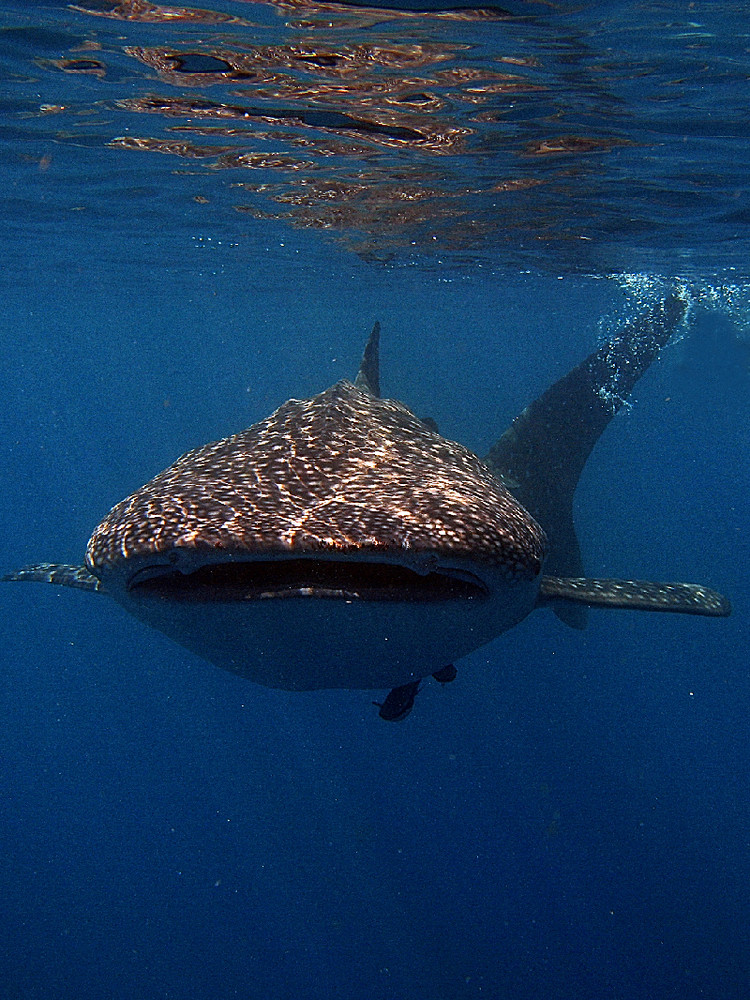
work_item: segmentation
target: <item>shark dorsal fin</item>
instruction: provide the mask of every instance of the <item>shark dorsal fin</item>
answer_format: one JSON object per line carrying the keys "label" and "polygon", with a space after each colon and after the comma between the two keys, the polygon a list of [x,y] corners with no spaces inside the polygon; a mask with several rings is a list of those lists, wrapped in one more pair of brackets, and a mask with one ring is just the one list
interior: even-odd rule
{"label": "shark dorsal fin", "polygon": [[[666,343],[685,314],[687,304],[673,293],[652,308],[643,311],[627,324],[613,340],[600,348],[552,386],[524,410],[491,449],[484,461],[494,472],[502,477],[515,495],[544,528],[550,538],[550,553],[545,567],[552,575],[564,577],[583,577],[583,566],[573,521],[573,496],[586,461],[595,443],[634,386]],[[573,606],[559,609],[559,617],[574,628],[585,625],[585,609]]]}
{"label": "shark dorsal fin", "polygon": [[374,397],[380,397],[379,358],[380,323],[375,321],[372,331],[365,347],[362,359],[355,383],[358,388],[370,393]]}

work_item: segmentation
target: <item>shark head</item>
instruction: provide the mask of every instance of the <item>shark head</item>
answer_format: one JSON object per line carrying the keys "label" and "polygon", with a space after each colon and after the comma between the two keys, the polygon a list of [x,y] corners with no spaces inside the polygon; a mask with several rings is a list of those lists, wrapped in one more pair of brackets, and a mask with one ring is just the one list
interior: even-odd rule
{"label": "shark head", "polygon": [[437,434],[399,402],[377,398],[368,387],[342,381],[308,400],[289,400],[263,421],[238,434],[191,451],[115,507],[94,531],[87,548],[86,565],[104,589],[134,614],[213,663],[263,683],[289,688],[397,686],[431,671],[436,661],[448,663],[517,623],[535,604],[546,551],[545,532],[498,478],[470,450]]}

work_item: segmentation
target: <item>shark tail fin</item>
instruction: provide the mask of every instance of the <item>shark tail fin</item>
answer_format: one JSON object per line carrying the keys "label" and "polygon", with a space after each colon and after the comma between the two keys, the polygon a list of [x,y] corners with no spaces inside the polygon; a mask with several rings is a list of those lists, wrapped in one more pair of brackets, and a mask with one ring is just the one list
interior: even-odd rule
{"label": "shark tail fin", "polygon": [[379,357],[380,323],[375,321],[372,331],[365,347],[359,370],[354,383],[358,388],[370,393],[374,397],[380,398]]}
{"label": "shark tail fin", "polygon": [[544,576],[541,583],[538,604],[555,606],[557,602],[580,604],[593,607],[600,606],[637,610],[668,612],[718,617],[730,616],[731,605],[728,599],[719,593],[702,585],[686,583],[665,583],[611,579],[567,578]]}
{"label": "shark tail fin", "polygon": [[[593,353],[528,406],[490,450],[484,461],[508,486],[517,498],[545,529],[550,540],[550,553],[545,568],[557,576],[583,577],[583,565],[573,520],[573,496],[586,461],[594,445],[638,380],[643,375],[685,315],[687,303],[675,294],[670,294],[664,300],[640,313],[623,327],[616,337]],[[585,624],[585,610],[582,606],[562,605],[556,611],[561,620],[574,627],[582,628]]]}
{"label": "shark tail fin", "polygon": [[19,581],[43,582],[90,591],[99,591],[101,587],[100,580],[95,576],[84,566],[49,563],[41,563],[23,567],[15,572],[4,575],[1,580],[10,582]]}

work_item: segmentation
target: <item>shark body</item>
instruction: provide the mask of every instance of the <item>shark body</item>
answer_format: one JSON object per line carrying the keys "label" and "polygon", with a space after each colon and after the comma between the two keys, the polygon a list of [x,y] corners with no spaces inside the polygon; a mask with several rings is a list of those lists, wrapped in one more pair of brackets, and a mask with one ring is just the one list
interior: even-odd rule
{"label": "shark body", "polygon": [[453,679],[453,662],[516,625],[535,608],[548,603],[568,625],[583,626],[586,606],[610,606],[720,616],[730,613],[728,600],[702,585],[585,579],[572,518],[573,495],[588,454],[621,402],[683,318],[685,305],[672,295],[641,315],[528,407],[482,460],[461,445],[446,439],[399,402],[379,398],[378,324],[372,332],[355,384],[344,380],[308,400],[289,400],[267,418],[240,433],[189,452],[110,511],[89,539],[84,565],[37,564],[8,575],[6,579],[43,581],[107,593],[135,616],[208,661],[266,686],[294,690],[325,688],[394,688],[392,719],[408,714],[421,678]]}

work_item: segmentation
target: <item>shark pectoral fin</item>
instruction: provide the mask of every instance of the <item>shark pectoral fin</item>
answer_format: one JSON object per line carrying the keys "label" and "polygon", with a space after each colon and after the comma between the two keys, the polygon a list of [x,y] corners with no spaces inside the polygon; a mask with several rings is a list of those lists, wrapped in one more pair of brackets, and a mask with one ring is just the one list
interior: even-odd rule
{"label": "shark pectoral fin", "polygon": [[727,598],[715,591],[701,585],[685,583],[663,583],[629,580],[574,578],[543,576],[537,605],[553,605],[559,602],[649,611],[670,612],[719,617],[727,617],[731,612],[731,604]]}
{"label": "shark pectoral fin", "polygon": [[10,582],[19,581],[43,582],[90,591],[99,591],[101,587],[100,580],[95,576],[84,566],[48,563],[41,563],[23,567],[15,572],[4,575],[1,580]]}

